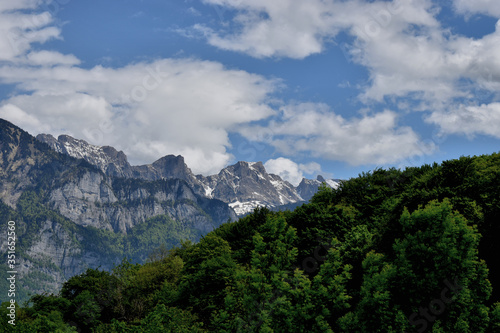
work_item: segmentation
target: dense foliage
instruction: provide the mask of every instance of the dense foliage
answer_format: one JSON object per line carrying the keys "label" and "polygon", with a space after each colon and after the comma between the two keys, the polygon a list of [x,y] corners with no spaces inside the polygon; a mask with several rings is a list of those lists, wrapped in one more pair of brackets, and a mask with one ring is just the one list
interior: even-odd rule
{"label": "dense foliage", "polygon": [[[57,295],[47,294],[34,296],[26,306],[17,310],[17,331],[22,332],[151,332],[465,332],[500,332],[500,269],[495,258],[500,248],[500,153],[481,157],[466,157],[437,164],[407,169],[403,171],[378,169],[342,183],[338,190],[322,187],[310,202],[291,211],[275,212],[260,208],[236,222],[224,224],[195,243],[185,242],[169,250],[163,247],[151,254],[148,261],[142,265],[124,261],[111,272],[91,269],[68,280]],[[162,228],[144,225],[134,236],[141,242],[158,236]],[[6,318],[7,304],[2,304],[0,316]],[[175,228],[171,221],[164,221],[169,228]],[[8,333],[13,328],[8,326],[2,329]]]}

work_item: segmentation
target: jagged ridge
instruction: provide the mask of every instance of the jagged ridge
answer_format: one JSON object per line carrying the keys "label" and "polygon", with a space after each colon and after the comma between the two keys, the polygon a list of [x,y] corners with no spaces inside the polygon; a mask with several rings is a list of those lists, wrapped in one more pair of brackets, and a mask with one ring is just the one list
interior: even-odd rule
{"label": "jagged ridge", "polygon": [[326,180],[320,176],[315,180],[303,179],[299,186],[295,187],[277,175],[267,173],[262,162],[248,162],[240,161],[223,169],[216,175],[207,176],[195,175],[186,164],[182,156],[167,155],[151,164],[138,166],[130,166],[124,153],[108,146],[102,147],[91,145],[83,140],[78,140],[66,135],[61,136],[57,139],[50,135],[40,134],[36,138],[47,143],[55,150],[77,158],[81,158],[98,167],[107,175],[116,177],[137,178],[149,180],[170,179],[183,179],[199,195],[220,200],[232,207],[239,216],[251,212],[255,208],[261,206],[274,207],[307,201],[315,194],[322,182],[334,188],[338,187],[338,180]]}

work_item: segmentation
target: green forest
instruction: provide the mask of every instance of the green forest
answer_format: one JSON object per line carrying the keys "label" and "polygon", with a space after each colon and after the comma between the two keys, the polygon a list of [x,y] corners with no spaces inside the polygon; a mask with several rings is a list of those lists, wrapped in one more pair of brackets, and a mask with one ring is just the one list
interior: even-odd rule
{"label": "green forest", "polygon": [[[16,309],[16,326],[4,324],[1,332],[288,332],[464,332],[500,332],[500,269],[497,258],[500,252],[500,154],[458,158],[437,164],[399,169],[377,169],[343,182],[337,190],[323,185],[310,202],[289,211],[274,212],[262,207],[235,222],[228,222],[204,236],[196,243],[186,240],[176,247],[161,246],[150,254],[142,265],[126,259],[110,271],[91,269],[66,281],[58,294],[36,295]],[[2,318],[7,318],[9,303],[3,303],[0,309]],[[149,234],[146,226],[141,236],[166,231],[160,228]],[[136,242],[147,241],[137,235]]]}

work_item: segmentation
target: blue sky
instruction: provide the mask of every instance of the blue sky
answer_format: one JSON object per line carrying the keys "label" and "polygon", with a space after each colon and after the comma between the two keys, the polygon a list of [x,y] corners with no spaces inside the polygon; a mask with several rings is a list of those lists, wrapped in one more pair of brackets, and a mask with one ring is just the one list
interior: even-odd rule
{"label": "blue sky", "polygon": [[125,152],[132,164],[150,163],[166,154],[182,154],[195,173],[212,174],[239,160],[264,162],[267,169],[296,184],[304,177],[311,178],[317,175],[345,179],[375,168],[416,166],[466,155],[488,154],[498,151],[500,140],[500,23],[500,2],[491,0],[396,0],[392,1],[334,0],[204,0],[200,1],[126,0],[89,1],[69,0],[7,0],[0,3],[0,116],[36,135],[40,133],[69,134],[97,145],[111,145]]}

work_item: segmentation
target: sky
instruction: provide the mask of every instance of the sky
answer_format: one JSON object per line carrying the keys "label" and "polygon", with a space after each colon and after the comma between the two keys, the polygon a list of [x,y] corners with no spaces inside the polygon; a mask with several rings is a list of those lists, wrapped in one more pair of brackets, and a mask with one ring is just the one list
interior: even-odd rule
{"label": "sky", "polygon": [[0,116],[31,133],[67,134],[96,145],[108,145],[124,151],[132,165],[151,163],[167,154],[181,155],[195,174],[216,174],[224,167],[239,161],[262,161],[267,170],[297,185],[303,177],[314,178],[319,174],[330,178],[347,179],[378,168],[406,168],[455,158],[499,152],[500,139],[500,1],[496,0],[306,0],[51,0],[1,0],[0,5]]}

